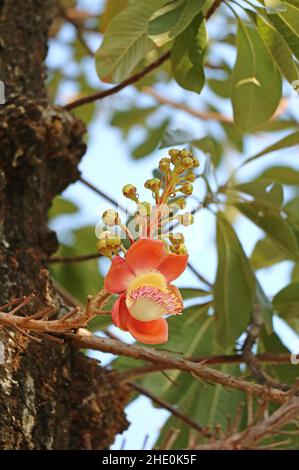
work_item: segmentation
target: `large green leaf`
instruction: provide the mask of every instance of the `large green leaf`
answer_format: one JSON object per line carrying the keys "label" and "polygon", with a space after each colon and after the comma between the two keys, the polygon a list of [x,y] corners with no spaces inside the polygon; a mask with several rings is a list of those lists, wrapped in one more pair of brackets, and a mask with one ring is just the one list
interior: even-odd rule
{"label": "large green leaf", "polygon": [[299,230],[299,197],[297,197],[289,201],[284,205],[283,210],[287,215],[287,219],[292,223],[297,230]]}
{"label": "large green leaf", "polygon": [[[239,404],[245,399],[244,394],[238,391],[227,389],[220,385],[209,384],[193,381],[191,382],[186,376],[184,389],[179,398],[177,407],[179,411],[189,416],[200,425],[204,427],[209,426],[212,430],[215,425],[220,425],[223,431],[226,432],[228,420],[233,421]],[[167,421],[160,434],[156,444],[158,448],[164,443],[166,437],[170,431],[174,429],[179,431],[178,435],[170,448],[179,450],[188,448],[190,435],[190,427],[172,415]],[[221,372],[235,376],[240,375],[240,368],[236,365],[224,365],[218,368]]]}
{"label": "large green leaf", "polygon": [[106,82],[120,82],[128,77],[137,65],[154,46],[153,41],[147,36],[148,23],[150,18],[156,10],[165,4],[168,0],[138,0],[130,4],[113,18],[107,29],[103,42],[96,54],[96,64],[99,77]]}
{"label": "large green leaf", "polygon": [[292,52],[284,38],[281,35],[270,22],[265,21],[265,20],[261,15],[257,15],[257,19],[256,17],[258,31],[276,62],[276,63],[282,74],[283,74],[290,84],[299,78],[299,73],[298,68],[294,62]]}
{"label": "large green leaf", "polygon": [[241,184],[231,187],[231,189],[235,189],[241,192],[251,195],[256,203],[261,203],[267,207],[281,208],[283,201],[283,190],[280,184],[270,179],[259,179],[261,180],[256,180],[249,183],[245,183]]}
{"label": "large green leaf", "polygon": [[299,59],[299,9],[288,3],[286,11],[276,14],[268,16],[271,21],[277,30],[284,38],[290,48],[297,59]]}
{"label": "large green leaf", "polygon": [[298,255],[298,247],[296,238],[289,224],[283,219],[278,211],[272,210],[265,206],[265,205],[253,202],[246,203],[236,203],[235,205],[243,215],[244,215],[262,229],[283,252],[288,259],[297,259]]}
{"label": "large green leaf", "polygon": [[277,245],[267,236],[266,237],[258,241],[255,246],[251,256],[251,263],[254,269],[258,270],[267,267],[269,267],[284,260],[285,260],[285,255]]}
{"label": "large green leaf", "polygon": [[235,125],[242,131],[249,131],[255,127],[268,120],[274,113],[277,108],[281,98],[281,78],[279,73],[270,53],[265,45],[256,28],[241,21],[239,21],[237,36],[237,60],[232,75],[232,87],[231,96],[233,107]]}
{"label": "large green leaf", "polygon": [[289,134],[273,144],[265,148],[261,151],[249,158],[244,161],[242,165],[243,166],[259,158],[272,152],[292,147],[299,145],[299,131],[296,131],[296,132]]}
{"label": "large green leaf", "polygon": [[299,311],[299,283],[292,283],[284,288],[275,295],[272,302],[275,310],[284,317],[288,317],[293,316],[298,317]]}
{"label": "large green leaf", "polygon": [[173,74],[175,79],[180,86],[190,91],[200,93],[204,85],[205,80],[203,62],[208,40],[205,21],[200,13],[192,22],[189,27],[178,36],[174,41],[171,56],[171,62]]}
{"label": "large green leaf", "polygon": [[274,180],[286,185],[295,185],[295,186],[299,185],[299,171],[293,168],[285,166],[274,166],[276,167],[271,167],[267,169],[261,174],[260,173],[259,178]]}
{"label": "large green leaf", "polygon": [[225,350],[232,350],[237,339],[246,328],[249,322],[255,294],[255,278],[241,244],[236,234],[231,226],[221,213],[217,214],[217,240],[218,262],[217,274],[214,289],[214,295],[216,322],[216,335],[219,345]]}
{"label": "large green leaf", "polygon": [[155,43],[159,47],[170,41],[182,33],[190,24],[196,15],[200,12],[205,0],[178,0],[168,4],[155,13],[149,24],[148,35]]}

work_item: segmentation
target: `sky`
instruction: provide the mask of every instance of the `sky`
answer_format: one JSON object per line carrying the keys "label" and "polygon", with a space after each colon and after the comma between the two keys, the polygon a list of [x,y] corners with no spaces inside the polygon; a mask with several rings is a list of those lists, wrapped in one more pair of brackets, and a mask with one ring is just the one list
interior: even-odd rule
{"label": "sky", "polygon": [[[146,158],[139,161],[133,161],[130,156],[130,146],[139,143],[144,137],[138,128],[130,135],[129,144],[125,142],[119,130],[108,125],[113,109],[116,105],[120,107],[125,106],[134,96],[134,90],[127,89],[118,95],[102,101],[98,104],[96,114],[88,130],[88,149],[80,165],[80,169],[84,177],[114,199],[120,200],[122,186],[128,183],[135,184],[145,199],[148,192],[142,189],[144,181],[150,177],[153,168],[157,167],[160,158],[167,155],[165,150],[158,150]],[[152,448],[161,427],[169,415],[167,411],[155,408],[146,397],[139,397],[126,408],[127,417],[131,424],[128,430],[116,439],[112,449],[131,449]],[[195,224],[186,231],[187,243],[192,263],[211,283],[215,277],[216,265],[214,216],[204,209],[197,215]],[[78,215],[60,217],[54,224],[60,239],[64,239],[65,235],[70,228],[88,224],[96,225],[102,212],[112,206],[78,181],[68,188],[62,195],[78,204],[80,211]],[[47,62],[52,69],[64,63],[67,74],[76,73],[76,68],[71,59],[71,50],[61,43],[72,39],[74,32],[72,26],[65,26],[60,32],[59,41],[51,41]],[[258,277],[268,296],[272,296],[289,282],[289,276],[292,265],[286,261],[258,272]],[[246,219],[240,216],[235,227],[246,253],[250,254],[257,240],[262,237],[262,232]],[[189,130],[199,137],[205,136],[206,124],[179,111],[175,113],[175,127]],[[299,352],[299,339],[282,320],[275,318],[275,329],[292,352]],[[279,133],[268,138],[263,135],[247,139],[244,157],[252,155],[283,135]],[[277,153],[246,166],[239,174],[240,181],[247,181],[267,167],[273,158],[277,158]],[[236,154],[232,151],[218,173],[220,184],[225,182],[229,171],[237,166],[239,162]],[[76,90],[71,82],[66,82],[59,90],[58,103],[62,104],[70,100]],[[87,59],[84,63],[91,84],[99,88],[103,87],[96,74],[93,59]],[[190,93],[189,100],[193,107],[201,108],[203,100],[216,99],[205,89],[200,96]],[[177,86],[159,87],[159,91],[179,101],[186,96]],[[190,271],[186,271],[179,280],[178,286],[198,287],[198,281]],[[294,151],[280,152],[280,158],[299,169],[299,162],[294,164]],[[80,6],[98,10],[100,2],[93,2],[86,0],[79,2]],[[91,353],[106,364],[113,358],[110,354]],[[292,94],[292,90],[288,90],[292,109],[298,108],[298,103]],[[96,49],[100,44],[92,37],[88,37],[91,48]],[[194,192],[200,201],[202,189],[198,181]],[[109,268],[109,261],[103,260],[100,267],[103,272]],[[151,97],[145,97],[140,105],[153,104]],[[227,103],[223,103],[223,111],[228,115],[232,112]],[[128,334],[123,333],[122,339],[131,341]],[[233,53],[228,59],[232,64],[234,60]],[[290,197],[293,193],[289,189],[285,196]],[[199,155],[200,161],[204,163],[204,155]],[[166,113],[162,108],[160,119]],[[221,48],[215,52],[222,55]],[[194,200],[191,205],[196,205]]]}

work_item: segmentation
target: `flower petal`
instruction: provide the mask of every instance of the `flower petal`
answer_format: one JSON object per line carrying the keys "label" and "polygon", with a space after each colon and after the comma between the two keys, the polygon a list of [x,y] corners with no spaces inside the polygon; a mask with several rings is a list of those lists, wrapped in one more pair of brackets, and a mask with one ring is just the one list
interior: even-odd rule
{"label": "flower petal", "polygon": [[127,309],[125,301],[125,294],[121,294],[113,305],[111,314],[113,323],[116,326],[125,331],[128,331],[127,324],[127,318],[129,315],[128,309]]}
{"label": "flower petal", "polygon": [[134,275],[123,258],[117,255],[112,261],[110,268],[105,278],[104,287],[108,292],[113,293],[121,293],[125,291],[130,283],[134,279]]}
{"label": "flower petal", "polygon": [[180,291],[177,287],[173,285],[169,285],[168,288],[172,293],[173,294],[176,296],[177,300],[181,306],[181,311],[183,308],[183,299]]}
{"label": "flower petal", "polygon": [[167,255],[158,267],[158,271],[165,276],[167,282],[171,282],[177,278],[183,273],[186,268],[188,260],[188,255],[179,255],[172,253]]}
{"label": "flower petal", "polygon": [[126,255],[126,261],[129,266],[136,276],[148,271],[155,270],[163,260],[166,255],[165,244],[160,240],[153,239],[147,238],[143,238],[145,239],[140,239],[131,246],[128,251]]}
{"label": "flower petal", "polygon": [[155,320],[147,322],[142,322],[135,319],[129,314],[127,317],[127,325],[128,329],[134,338],[139,341],[146,344],[159,344],[166,343],[168,339],[168,325],[166,320],[162,319]]}

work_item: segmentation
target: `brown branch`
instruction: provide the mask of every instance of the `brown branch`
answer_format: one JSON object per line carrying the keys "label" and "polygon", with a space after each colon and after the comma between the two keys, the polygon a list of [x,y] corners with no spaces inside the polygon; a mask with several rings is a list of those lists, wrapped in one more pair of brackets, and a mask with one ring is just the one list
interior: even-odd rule
{"label": "brown branch", "polygon": [[[185,357],[185,359],[193,362],[194,363],[198,363],[206,365],[240,364],[242,364],[246,362],[242,354],[236,355],[218,355],[212,356],[190,357]],[[139,367],[133,368],[123,371],[119,373],[120,380],[124,382],[130,380],[143,376],[147,374],[158,372],[162,372],[163,368],[155,364],[146,364]],[[271,364],[290,364],[290,354],[286,353],[263,353],[255,356],[255,360],[260,363]]]}
{"label": "brown branch", "polygon": [[86,336],[82,336],[70,333],[66,335],[74,345],[80,348],[85,348],[129,357],[150,362],[155,364],[164,370],[171,369],[176,369],[192,373],[199,378],[214,383],[218,383],[230,388],[254,394],[268,400],[280,403],[284,402],[288,398],[289,394],[280,390],[246,381],[207,367],[201,364],[195,363],[186,359],[165,354],[160,351],[136,345],[128,345],[119,341],[101,338],[94,335]]}
{"label": "brown branch", "polygon": [[[80,98],[72,102],[65,105],[64,108],[68,111],[95,101],[100,100],[108,96],[115,94],[128,86],[133,84],[137,82],[142,78],[160,66],[171,57],[171,51],[169,50],[159,57],[158,59],[147,66],[141,71],[128,78],[119,84],[107,90],[101,92],[97,92],[93,94]],[[206,21],[210,18],[220,5],[222,0],[216,0],[210,8],[207,13],[205,17]]]}
{"label": "brown branch", "polygon": [[71,110],[76,108],[104,98],[111,95],[115,94],[130,85],[134,84],[146,75],[157,68],[170,58],[170,51],[167,51],[155,61],[147,66],[141,71],[137,73],[125,80],[119,84],[111,88],[104,91],[94,93],[84,97],[78,99],[72,102],[65,105],[64,108],[67,110]]}
{"label": "brown branch", "polygon": [[[61,318],[49,321],[46,315],[49,310],[49,306],[39,314],[42,316],[45,315],[42,319],[36,319],[36,314],[29,316],[17,316],[15,313],[19,306],[10,312],[0,311],[0,324],[11,328],[28,330],[32,332],[65,332],[69,330],[73,330],[85,326],[95,315],[103,313],[102,308],[107,302],[111,295],[111,294],[102,289],[95,297],[88,296],[86,308],[83,311],[80,307],[76,307]],[[27,296],[20,305],[23,306],[29,304],[32,299],[32,296]],[[51,310],[55,310],[54,306]]]}
{"label": "brown branch", "polygon": [[80,176],[78,179],[78,181],[79,181],[96,193],[108,201],[114,206],[120,209],[125,212],[128,212],[126,208],[122,206],[115,200],[106,194],[96,186],[84,178]]}
{"label": "brown branch", "polygon": [[141,394],[147,397],[157,404],[161,407],[169,411],[172,415],[176,417],[187,425],[201,434],[207,437],[211,437],[212,436],[211,432],[206,429],[187,416],[182,413],[178,410],[169,404],[147,390],[139,384],[130,382],[129,385]]}
{"label": "brown branch", "polygon": [[204,120],[212,120],[225,123],[232,123],[233,119],[215,112],[206,111],[204,112],[199,111],[182,103],[173,100],[169,98],[166,98],[158,93],[153,89],[148,87],[144,87],[142,91],[156,99],[160,104],[166,105],[171,107],[185,112],[197,118]]}
{"label": "brown branch", "polygon": [[86,255],[66,256],[60,256],[48,258],[46,261],[47,264],[62,263],[71,263],[88,261],[94,259],[100,258],[102,256],[98,253],[91,253]]}
{"label": "brown branch", "polygon": [[299,415],[299,397],[292,397],[270,416],[254,425],[250,426],[242,432],[233,435],[227,438],[196,447],[199,450],[233,450],[255,448],[257,444],[281,429],[285,425],[291,421]]}

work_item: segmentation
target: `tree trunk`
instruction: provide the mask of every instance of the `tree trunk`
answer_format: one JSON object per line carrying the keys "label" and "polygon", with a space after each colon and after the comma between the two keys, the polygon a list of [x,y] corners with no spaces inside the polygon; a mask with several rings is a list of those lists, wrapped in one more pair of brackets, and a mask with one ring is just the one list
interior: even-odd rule
{"label": "tree trunk", "polygon": [[[45,84],[46,76],[44,62],[47,50],[47,34],[55,8],[55,0],[0,0],[0,79],[5,83],[6,105],[0,105],[0,301],[1,305],[12,298],[34,292],[36,296],[28,311],[34,312],[48,305],[56,305],[61,313],[65,311],[65,307],[53,288],[44,260],[57,249],[56,234],[47,228],[47,214],[53,198],[78,177],[77,166],[85,150],[82,138],[85,131],[83,124],[69,113],[48,102]],[[120,387],[114,375],[98,366],[97,362],[72,349],[66,344],[60,345],[44,340],[39,343],[10,330],[8,335],[2,328],[0,336],[5,345],[5,365],[0,366],[0,449],[105,449],[127,425],[123,410],[128,391]]]}

